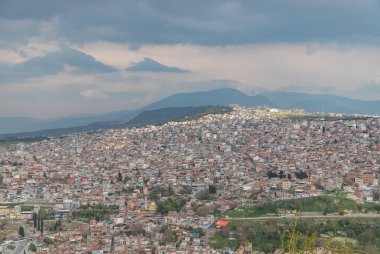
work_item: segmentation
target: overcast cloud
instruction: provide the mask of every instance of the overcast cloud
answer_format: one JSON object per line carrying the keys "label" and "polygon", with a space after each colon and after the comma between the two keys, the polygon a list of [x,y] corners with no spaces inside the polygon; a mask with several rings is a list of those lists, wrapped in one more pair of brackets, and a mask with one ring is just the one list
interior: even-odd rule
{"label": "overcast cloud", "polygon": [[380,70],[380,0],[324,0],[312,1],[296,0],[234,1],[212,0],[149,0],[136,1],[72,0],[59,1],[43,0],[0,0],[0,116],[15,116],[23,115],[45,117],[128,109],[136,108],[176,92],[207,90],[219,87],[234,87],[251,94],[266,90],[290,90],[336,94],[367,99],[380,99]]}

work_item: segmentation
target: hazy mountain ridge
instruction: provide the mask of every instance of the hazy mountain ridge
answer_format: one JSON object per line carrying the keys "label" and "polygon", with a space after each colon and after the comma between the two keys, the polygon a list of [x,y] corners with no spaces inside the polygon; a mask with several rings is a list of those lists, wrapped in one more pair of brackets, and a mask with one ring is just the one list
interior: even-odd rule
{"label": "hazy mountain ridge", "polygon": [[288,92],[265,92],[258,95],[250,96],[238,90],[230,88],[224,88],[203,92],[183,93],[175,94],[137,110],[126,110],[122,111],[98,114],[48,119],[44,120],[26,117],[0,117],[0,134],[34,132],[39,130],[54,129],[61,129],[63,128],[84,131],[100,128],[109,128],[110,125],[125,124],[142,112],[166,108],[207,106],[211,105],[218,106],[226,106],[233,104],[250,107],[262,106],[284,108],[299,108],[304,109],[309,112],[323,112],[344,113],[353,114],[357,113],[366,114],[380,114],[380,101],[366,101],[339,96],[323,94],[312,94]]}
{"label": "hazy mountain ridge", "polygon": [[197,118],[197,116],[201,116],[209,114],[213,114],[226,113],[232,111],[232,108],[225,106],[200,106],[196,107],[178,107],[158,109],[157,110],[143,111],[138,114],[134,118],[127,122],[115,121],[97,122],[84,126],[71,127],[67,128],[46,129],[33,132],[25,132],[13,134],[0,134],[0,140],[10,140],[17,139],[21,140],[26,139],[32,139],[36,137],[48,137],[59,136],[72,133],[85,132],[91,132],[108,129],[142,127],[152,125],[161,125],[171,121],[181,121],[181,120]]}
{"label": "hazy mountain ridge", "polygon": [[0,134],[13,133],[29,132],[47,129],[67,128],[71,127],[84,126],[88,125],[92,123],[100,122],[113,121],[120,121],[125,122],[133,118],[138,112],[135,110],[124,110],[126,111],[113,112],[100,114],[96,114],[77,116],[66,117],[58,118],[42,119],[27,117],[0,117]]}
{"label": "hazy mountain ridge", "polygon": [[272,101],[275,101],[277,105],[281,108],[299,108],[304,109],[309,112],[343,113],[352,114],[366,114],[373,115],[380,114],[380,100],[374,101],[367,101],[339,96],[326,94],[311,94],[291,92],[266,92],[261,94]]}
{"label": "hazy mountain ridge", "polygon": [[238,90],[230,88],[224,88],[204,92],[182,93],[172,95],[161,100],[157,102],[151,104],[143,108],[143,110],[150,110],[169,107],[178,107],[195,106],[216,105],[220,105],[227,106],[231,104],[238,104],[242,106],[253,107],[257,106],[261,106],[276,107],[276,104],[269,100],[264,96],[261,95],[249,96]]}

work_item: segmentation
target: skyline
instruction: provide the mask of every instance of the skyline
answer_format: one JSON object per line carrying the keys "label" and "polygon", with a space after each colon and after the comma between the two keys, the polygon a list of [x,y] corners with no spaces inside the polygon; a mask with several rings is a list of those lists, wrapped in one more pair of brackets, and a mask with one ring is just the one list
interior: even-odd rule
{"label": "skyline", "polygon": [[376,68],[380,63],[380,21],[378,15],[380,4],[376,1],[321,1],[310,3],[299,1],[264,1],[199,1],[190,3],[183,1],[114,1],[108,4],[101,1],[66,1],[58,4],[43,0],[33,1],[15,1],[1,0],[0,5],[0,33],[2,37],[0,45],[0,116],[14,116],[55,117],[91,113],[97,113],[139,108],[174,93],[200,91],[224,87],[236,88],[248,94],[255,94],[268,90],[294,91],[312,93],[327,93],[369,100],[380,100],[380,74]]}

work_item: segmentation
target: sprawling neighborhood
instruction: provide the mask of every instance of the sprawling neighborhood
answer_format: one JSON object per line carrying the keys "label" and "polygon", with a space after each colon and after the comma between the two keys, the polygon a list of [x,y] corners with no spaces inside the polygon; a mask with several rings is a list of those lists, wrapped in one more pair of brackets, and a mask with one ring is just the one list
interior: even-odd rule
{"label": "sprawling neighborhood", "polygon": [[[231,113],[210,115],[191,121],[170,122],[160,126],[149,126],[142,128],[118,129],[74,134],[31,143],[22,143],[0,146],[0,222],[4,233],[8,228],[10,233],[0,235],[4,254],[9,245],[27,237],[31,241],[22,249],[30,253],[30,245],[41,253],[255,253],[255,242],[243,244],[236,250],[215,247],[213,235],[218,228],[228,227],[231,219],[228,211],[242,211],[269,201],[302,199],[320,196],[337,189],[346,193],[348,198],[358,203],[379,203],[380,137],[380,118],[375,116],[329,114],[317,116],[298,110],[284,110],[264,108],[245,108],[236,106]],[[270,217],[291,216],[292,211],[287,211],[285,206]],[[23,227],[24,238],[20,237],[19,227]],[[347,215],[353,211],[341,211]]]}

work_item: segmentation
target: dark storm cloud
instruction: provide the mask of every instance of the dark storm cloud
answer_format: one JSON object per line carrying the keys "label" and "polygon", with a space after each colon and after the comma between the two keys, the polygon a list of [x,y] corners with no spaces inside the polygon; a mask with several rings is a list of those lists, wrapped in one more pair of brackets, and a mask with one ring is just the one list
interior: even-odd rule
{"label": "dark storm cloud", "polygon": [[74,67],[78,73],[105,73],[115,71],[113,68],[96,61],[93,57],[76,50],[70,48],[61,44],[60,51],[50,53],[41,57],[36,57],[24,62],[12,65],[0,64],[0,81],[4,82],[49,75],[57,74],[65,69],[65,65],[68,66]]}
{"label": "dark storm cloud", "polygon": [[[310,1],[298,0],[232,1],[212,0],[208,1],[198,0],[189,1],[179,0],[125,1],[118,0],[112,1],[102,1],[98,0],[88,1],[67,0],[63,1],[39,0],[30,1],[26,0],[1,0],[0,5],[0,31],[7,40],[17,41],[30,37],[52,37],[63,38],[71,42],[83,43],[96,40],[103,40],[121,42],[127,42],[134,46],[143,43],[185,43],[211,45],[241,44],[263,42],[336,42],[374,44],[380,42],[380,2],[376,0],[326,0]],[[49,31],[49,24],[54,28]]]}

